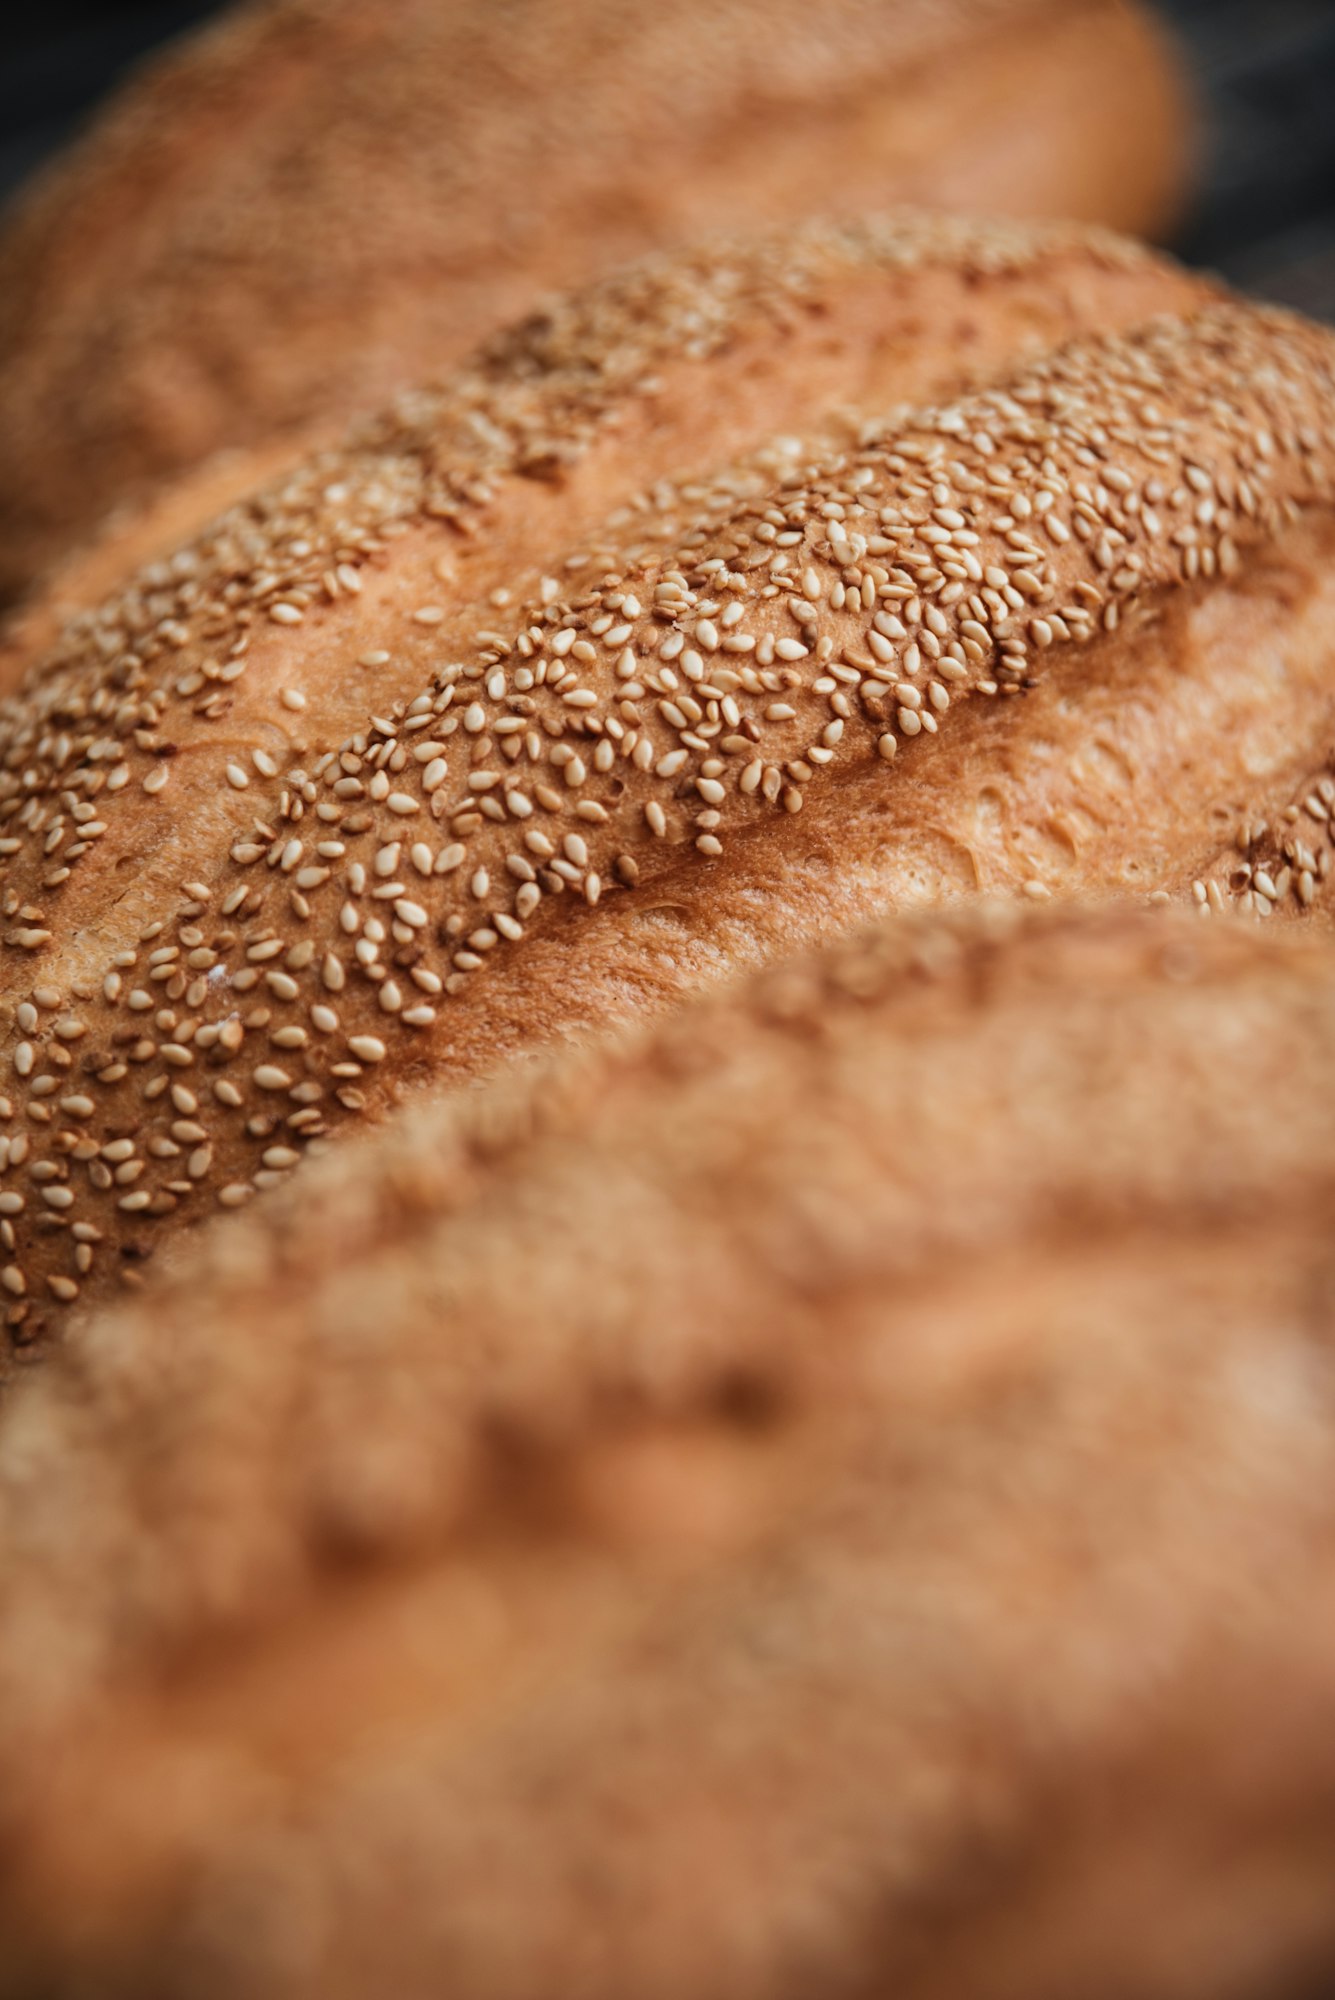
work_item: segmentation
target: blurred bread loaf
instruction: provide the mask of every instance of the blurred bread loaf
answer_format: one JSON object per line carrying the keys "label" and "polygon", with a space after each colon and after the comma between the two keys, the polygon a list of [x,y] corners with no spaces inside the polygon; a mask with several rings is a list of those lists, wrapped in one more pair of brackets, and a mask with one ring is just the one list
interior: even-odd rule
{"label": "blurred bread loaf", "polygon": [[[17,205],[0,240],[0,595],[15,590],[111,507],[222,447],[270,446],[274,433],[313,428],[326,438],[352,413],[452,361],[552,285],[569,286],[685,235],[912,200],[1026,216],[1059,215],[1152,231],[1173,212],[1182,184],[1187,122],[1176,72],[1153,21],[1131,0],[666,0],[255,0],[156,60]],[[234,476],[227,463],[207,476],[211,494]]]}
{"label": "blurred bread loaf", "polygon": [[1326,942],[1176,917],[1015,914],[905,922],[500,1091],[426,1103],[219,1232],[180,1279],[97,1323],[7,1406],[0,1430],[0,1994],[363,2000],[370,1994],[780,1999],[893,1992],[911,2000],[1204,2000],[1318,1990],[1335,1963],[1334,1258],[1335,961]]}
{"label": "blurred bread loaf", "polygon": [[556,1042],[587,1037],[887,910],[970,897],[1127,894],[1312,919],[1325,911],[1330,870],[1335,337],[1289,316],[1239,303],[1131,245],[1079,232],[904,219],[880,229],[810,230],[729,253],[681,253],[575,296],[487,348],[474,364],[222,517],[200,540],[75,624],[0,710],[0,1006],[4,1007],[1,1272],[11,1337],[29,1344],[204,1216],[273,1188],[317,1146],[423,1088],[444,1091]]}

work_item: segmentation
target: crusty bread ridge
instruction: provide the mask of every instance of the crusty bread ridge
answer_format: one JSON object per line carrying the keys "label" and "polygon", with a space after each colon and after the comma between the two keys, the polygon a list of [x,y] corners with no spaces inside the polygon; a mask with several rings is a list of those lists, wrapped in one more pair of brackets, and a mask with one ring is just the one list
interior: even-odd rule
{"label": "crusty bread ridge", "polygon": [[1128,0],[658,0],[652,7],[620,0],[275,0],[240,8],[149,67],[82,142],[21,201],[0,242],[0,593],[13,589],[121,498],[223,446],[268,442],[283,427],[332,426],[455,359],[552,285],[571,286],[651,248],[706,230],[788,222],[833,207],[880,207],[897,200],[1100,221],[1138,231],[1161,225],[1180,198],[1187,126],[1178,78],[1151,20]]}
{"label": "crusty bread ridge", "polygon": [[[281,1182],[305,1148],[423,1084],[442,1089],[550,1042],[591,1033],[889,908],[977,893],[1125,893],[1312,912],[1327,883],[1335,340],[1291,317],[1240,304],[1141,252],[1105,239],[905,218],[882,229],[808,232],[733,254],[671,258],[579,297],[493,346],[475,366],[221,520],[201,542],[76,625],[0,713],[3,977],[12,1012],[1,1279],[16,1336],[30,1341],[192,1219]],[[876,418],[868,412],[949,386],[956,399]],[[997,384],[960,398],[959,377]]]}
{"label": "crusty bread ridge", "polygon": [[1331,1568],[1335,958],[1325,940],[1166,916],[1029,913],[1013,907],[891,927],[491,1093],[425,1103],[207,1239],[193,1268],[93,1327],[5,1410],[0,1452],[0,1992],[312,2000],[365,1995],[741,1995],[1184,2000],[1283,1992],[1334,1959]]}

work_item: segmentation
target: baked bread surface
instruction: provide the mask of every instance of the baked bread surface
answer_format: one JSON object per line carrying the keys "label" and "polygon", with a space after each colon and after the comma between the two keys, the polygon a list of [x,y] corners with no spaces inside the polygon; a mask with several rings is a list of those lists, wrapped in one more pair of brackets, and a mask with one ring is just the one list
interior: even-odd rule
{"label": "baked bread surface", "polygon": [[145,69],[89,134],[20,201],[0,241],[0,594],[16,590],[112,507],[225,447],[266,445],[284,428],[336,435],[347,417],[456,359],[551,286],[579,283],[649,249],[707,230],[790,223],[808,214],[901,201],[1100,221],[1139,232],[1163,224],[1180,197],[1188,125],[1177,74],[1147,13],[1123,0],[735,0],[502,0],[272,0],[241,7]]}
{"label": "baked bread surface", "polygon": [[1335,962],[1325,941],[1175,915],[1021,914],[1013,907],[891,927],[489,1093],[426,1102],[208,1238],[190,1271],[92,1328],[5,1409],[0,1442],[0,1992],[178,1995],[625,1995],[1235,1996],[1294,1990],[1332,1963],[1332,1260]]}
{"label": "baked bread surface", "polygon": [[904,218],[881,229],[807,232],[733,254],[680,255],[574,298],[488,349],[478,363],[221,519],[198,544],[75,624],[0,712],[0,907],[9,1005],[4,1284],[10,1329],[29,1343],[205,1213],[241,1204],[285,1179],[307,1147],[381,1114],[417,1086],[445,1090],[558,1040],[579,1039],[884,910],[977,894],[1125,893],[1318,914],[1329,872],[1332,337],[1285,315],[1247,306],[1115,239]]}

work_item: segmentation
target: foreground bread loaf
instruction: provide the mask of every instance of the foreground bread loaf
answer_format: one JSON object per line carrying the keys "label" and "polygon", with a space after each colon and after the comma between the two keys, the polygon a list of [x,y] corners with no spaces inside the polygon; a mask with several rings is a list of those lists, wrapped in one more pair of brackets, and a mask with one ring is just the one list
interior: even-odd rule
{"label": "foreground bread loaf", "polygon": [[[199,542],[77,624],[0,712],[0,1004],[6,1004],[1,1277],[12,1334],[29,1343],[205,1215],[280,1183],[310,1145],[382,1114],[407,1090],[447,1088],[557,1040],[579,1039],[887,909],[968,896],[1127,892],[1298,914],[1323,908],[1330,868],[1335,340],[1301,321],[1234,302],[1144,253],[1105,239],[902,220],[883,231],[810,232],[742,252],[656,262],[529,323],[455,378],[226,516]],[[946,388],[953,401],[867,415]]]}
{"label": "foreground bread loaf", "polygon": [[14,588],[115,501],[223,446],[266,442],[277,428],[333,424],[454,359],[552,285],[567,286],[690,233],[904,200],[1022,215],[1067,215],[1141,231],[1161,224],[1178,201],[1185,148],[1182,94],[1156,29],[1129,0],[654,0],[377,0],[272,0],[243,7],[157,62],[20,205],[0,242],[0,595]]}
{"label": "foreground bread loaf", "polygon": [[826,1996],[831,1994],[1168,2000],[1315,1991],[1335,1964],[1334,1288],[1335,955],[1314,940],[1168,915],[1014,914],[894,927],[501,1091],[423,1105],[215,1234],[201,1263],[88,1331],[8,1404],[0,1431],[0,1993],[348,2000],[365,1996]]}

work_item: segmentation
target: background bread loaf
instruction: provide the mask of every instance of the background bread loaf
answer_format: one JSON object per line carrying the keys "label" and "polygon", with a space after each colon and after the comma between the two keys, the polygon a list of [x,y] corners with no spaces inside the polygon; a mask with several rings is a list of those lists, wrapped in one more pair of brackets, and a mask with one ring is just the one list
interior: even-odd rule
{"label": "background bread loaf", "polygon": [[[1175,209],[1183,177],[1185,114],[1177,76],[1151,20],[1125,0],[665,0],[653,6],[617,0],[378,0],[273,0],[243,7],[156,62],[18,205],[0,242],[0,592],[13,590],[116,501],[224,446],[268,445],[275,430],[310,427],[334,436],[347,416],[449,362],[552,285],[568,286],[684,235],[907,200],[1154,229]],[[226,465],[208,476],[212,496],[234,476]]]}
{"label": "background bread loaf", "polygon": [[1019,918],[1012,912],[895,927],[496,1092],[425,1104],[215,1235],[189,1272],[91,1329],[6,1408],[0,1454],[0,1992],[282,1996],[531,1994],[1033,1996],[1124,1994],[1166,2000],[1298,1991],[1335,1960],[1331,1567],[1335,958],[1311,942],[1178,916]]}
{"label": "background bread loaf", "polygon": [[[197,546],[76,624],[0,713],[1,994],[9,1006],[3,1282],[14,1336],[29,1342],[191,1221],[277,1185],[307,1149],[421,1086],[442,1090],[552,1042],[589,1035],[888,909],[967,896],[1125,893],[1313,911],[1329,878],[1330,568],[1335,341],[1299,321],[1220,298],[1201,282],[1111,239],[903,219],[882,231],[808,232],[731,255],[682,255],[577,297],[489,349],[475,366],[223,518]],[[870,413],[947,387],[956,400]]]}

